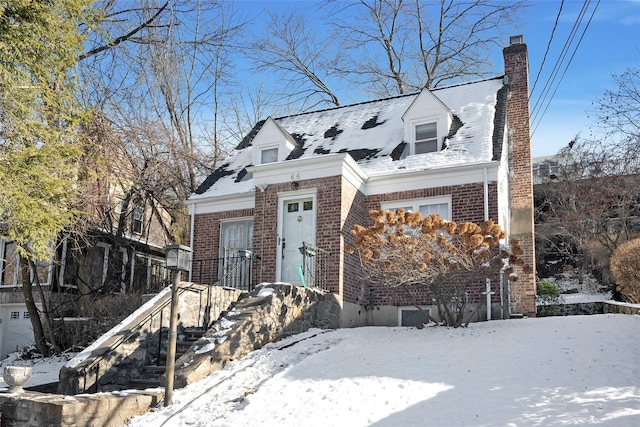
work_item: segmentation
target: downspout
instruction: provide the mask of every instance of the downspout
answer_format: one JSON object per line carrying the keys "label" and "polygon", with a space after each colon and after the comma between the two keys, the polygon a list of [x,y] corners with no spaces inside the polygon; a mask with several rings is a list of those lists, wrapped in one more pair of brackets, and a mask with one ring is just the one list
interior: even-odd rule
{"label": "downspout", "polygon": [[483,170],[484,178],[483,186],[484,196],[484,219],[485,221],[489,220],[489,206],[488,195],[489,197],[488,190],[488,168],[484,166]]}
{"label": "downspout", "polygon": [[[483,185],[484,207],[484,219],[485,221],[489,220],[489,204],[488,199],[489,195],[488,184],[488,171],[487,167],[483,167]],[[492,315],[491,312],[491,296],[495,293],[491,291],[491,280],[488,278],[486,278],[486,288],[484,293],[486,297],[486,319],[487,321],[491,320]]]}
{"label": "downspout", "polygon": [[[190,222],[190,246],[192,249],[192,257],[193,255],[194,234],[195,216],[195,203],[191,205],[190,206],[190,217],[191,215]],[[192,281],[193,263],[193,259],[190,264],[188,277],[188,281],[190,282]]]}
{"label": "downspout", "polygon": [[262,193],[262,224],[261,228],[262,228],[261,232],[260,261],[260,266],[259,283],[263,283],[263,270],[262,265],[264,253],[264,235],[265,223],[266,201],[266,195],[265,191],[269,184],[262,184],[257,187]]}

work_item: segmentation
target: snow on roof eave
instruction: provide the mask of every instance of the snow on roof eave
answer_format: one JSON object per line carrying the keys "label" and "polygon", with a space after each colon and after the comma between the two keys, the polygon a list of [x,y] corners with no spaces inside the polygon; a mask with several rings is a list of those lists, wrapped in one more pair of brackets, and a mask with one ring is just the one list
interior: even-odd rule
{"label": "snow on roof eave", "polygon": [[201,194],[197,194],[193,193],[188,199],[183,202],[184,205],[191,206],[201,203],[214,200],[217,201],[232,200],[237,199],[243,197],[250,197],[255,191],[255,186],[252,186],[250,190],[246,191],[227,194],[217,196],[209,194],[205,192]]}
{"label": "snow on roof eave", "polygon": [[289,169],[293,167],[299,167],[309,165],[314,165],[318,163],[345,162],[355,169],[360,170],[359,174],[366,180],[367,175],[352,157],[347,152],[339,152],[337,153],[331,153],[310,157],[302,157],[300,158],[287,160],[283,162],[274,162],[250,166],[246,168],[248,172],[255,173],[266,171]]}
{"label": "snow on roof eave", "polygon": [[405,178],[415,176],[422,176],[426,174],[432,174],[445,173],[451,170],[462,171],[483,168],[490,168],[499,167],[500,161],[498,160],[491,160],[493,161],[484,162],[457,164],[443,166],[439,166],[431,168],[425,168],[418,170],[409,170],[405,172],[398,170],[382,174],[370,175],[369,182],[374,182],[380,180],[385,180],[392,178],[400,177]]}
{"label": "snow on roof eave", "polygon": [[[305,157],[278,162],[264,164],[247,167],[247,171],[253,173],[254,184],[259,185],[269,183],[270,179],[279,175],[288,175],[293,171],[307,175],[306,179],[314,179],[324,177],[340,175],[347,178],[355,185],[366,183],[370,177],[364,170],[353,158],[350,154],[343,152],[341,153],[331,153],[323,155],[311,157]],[[277,182],[286,182],[281,179],[275,178]]]}

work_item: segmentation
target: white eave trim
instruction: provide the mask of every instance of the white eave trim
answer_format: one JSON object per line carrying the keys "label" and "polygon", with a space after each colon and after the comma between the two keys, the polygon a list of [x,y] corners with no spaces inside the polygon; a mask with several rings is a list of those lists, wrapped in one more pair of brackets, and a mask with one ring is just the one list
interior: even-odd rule
{"label": "white eave trim", "polygon": [[185,205],[189,206],[193,215],[229,211],[244,209],[250,209],[254,208],[255,200],[255,194],[253,190],[251,192],[239,194],[231,194],[222,196],[201,198],[189,199],[185,201]]}
{"label": "white eave trim", "polygon": [[349,154],[345,153],[333,153],[320,156],[290,160],[282,162],[264,164],[248,167],[247,171],[253,173],[253,179],[255,187],[286,182],[316,179],[337,176],[342,176],[356,188],[363,190],[368,176]]}
{"label": "white eave trim", "polygon": [[500,163],[496,161],[489,162],[449,166],[430,169],[417,170],[406,172],[399,171],[383,175],[371,176],[367,183],[365,195],[367,196],[391,193],[399,191],[405,191],[416,190],[426,188],[431,188],[479,183],[483,183],[485,179],[485,173],[489,182],[498,180],[498,172]]}
{"label": "white eave trim", "polygon": [[[498,181],[499,161],[447,166],[430,169],[407,171],[400,170],[382,175],[370,176],[346,153],[335,153],[311,158],[304,158],[253,166],[246,169],[253,174],[254,188],[266,185],[295,181],[316,179],[334,176],[342,176],[366,196],[430,188],[478,183]],[[213,197],[199,197],[187,200],[185,204],[190,206],[194,215],[201,214],[254,208],[255,200],[255,191]]]}

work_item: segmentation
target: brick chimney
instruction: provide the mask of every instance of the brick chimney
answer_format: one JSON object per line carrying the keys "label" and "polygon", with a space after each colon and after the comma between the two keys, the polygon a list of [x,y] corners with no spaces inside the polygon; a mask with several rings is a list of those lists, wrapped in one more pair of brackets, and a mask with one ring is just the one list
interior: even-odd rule
{"label": "brick chimney", "polygon": [[510,37],[510,45],[503,50],[506,81],[508,86],[507,123],[509,150],[509,157],[508,161],[509,173],[510,239],[517,239],[524,252],[522,256],[524,260],[533,270],[531,274],[525,274],[521,268],[516,267],[515,272],[519,278],[511,283],[511,313],[532,316],[536,315],[535,248],[533,211],[534,212],[530,130],[528,63],[527,47],[523,40],[523,35]]}

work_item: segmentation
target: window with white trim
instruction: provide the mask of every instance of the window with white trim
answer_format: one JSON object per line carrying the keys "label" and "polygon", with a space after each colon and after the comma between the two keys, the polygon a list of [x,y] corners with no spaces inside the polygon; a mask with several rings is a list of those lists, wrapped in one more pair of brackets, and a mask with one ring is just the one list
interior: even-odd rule
{"label": "window with white trim", "polygon": [[272,148],[262,149],[261,152],[261,164],[277,162],[278,158],[278,148],[276,147],[277,148]]}
{"label": "window with white trim", "polygon": [[429,122],[415,125],[414,154],[420,154],[434,152],[438,151],[437,122]]}
{"label": "window with white trim", "polygon": [[451,196],[441,196],[432,198],[404,200],[384,203],[380,207],[387,210],[394,211],[400,208],[404,209],[407,212],[420,212],[424,218],[425,217],[431,214],[437,214],[444,220],[450,221],[452,217],[451,210]]}
{"label": "window with white trim", "polygon": [[253,219],[240,219],[242,220],[221,221],[220,240],[220,254],[223,254],[225,248],[240,250],[248,250],[252,249],[253,243]]}
{"label": "window with white trim", "polygon": [[[0,286],[21,286],[23,280],[21,263],[25,261],[19,255],[17,251],[17,246],[16,242],[0,238]],[[34,282],[37,274],[37,279],[41,285],[50,285],[53,272],[53,263],[49,261],[35,261],[35,270],[32,265],[28,263],[29,280]]]}

